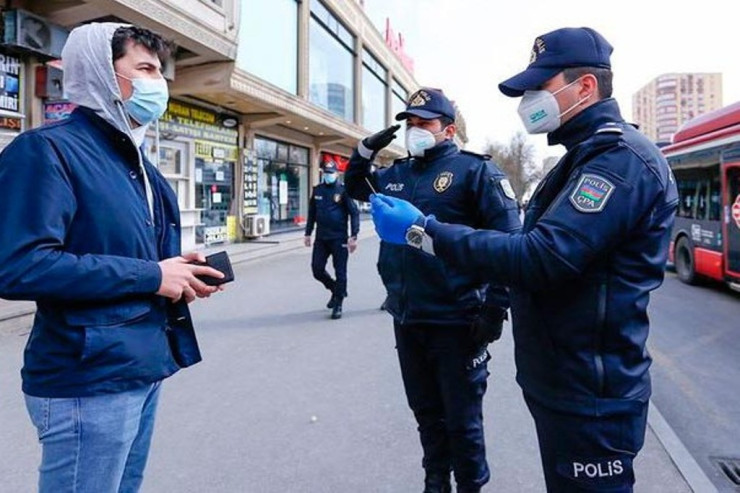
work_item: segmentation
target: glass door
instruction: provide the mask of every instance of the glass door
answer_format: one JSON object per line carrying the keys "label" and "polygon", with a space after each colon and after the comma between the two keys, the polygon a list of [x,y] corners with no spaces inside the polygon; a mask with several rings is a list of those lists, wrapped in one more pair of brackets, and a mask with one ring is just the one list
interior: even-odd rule
{"label": "glass door", "polygon": [[736,276],[740,276],[740,163],[731,165],[726,168],[727,199],[727,204],[726,211],[728,212],[725,222],[726,229],[725,233],[726,241],[726,246],[727,270],[729,274]]}

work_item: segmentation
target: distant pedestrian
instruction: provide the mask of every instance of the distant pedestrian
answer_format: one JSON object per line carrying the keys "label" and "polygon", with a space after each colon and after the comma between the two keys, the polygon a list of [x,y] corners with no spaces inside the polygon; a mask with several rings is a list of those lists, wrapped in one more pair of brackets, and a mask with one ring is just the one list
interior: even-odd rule
{"label": "distant pedestrian", "polygon": [[[304,241],[307,248],[312,245],[311,236],[316,226],[316,238],[313,243],[312,266],[313,276],[332,293],[326,307],[332,310],[331,319],[338,319],[342,317],[343,301],[347,294],[347,269],[348,255],[357,249],[357,236],[359,232],[359,212],[356,204],[347,194],[344,187],[338,179],[338,170],[334,161],[329,161],[322,167],[322,183],[314,187],[310,201]],[[326,263],[331,256],[336,280],[326,271]],[[348,222],[351,231],[348,236]]]}

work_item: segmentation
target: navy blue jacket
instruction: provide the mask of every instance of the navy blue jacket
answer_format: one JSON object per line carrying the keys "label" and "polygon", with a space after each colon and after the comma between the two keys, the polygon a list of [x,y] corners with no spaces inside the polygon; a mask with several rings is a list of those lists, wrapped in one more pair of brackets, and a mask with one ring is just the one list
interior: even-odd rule
{"label": "navy blue jacket", "polygon": [[656,146],[621,118],[616,101],[608,99],[591,106],[549,136],[551,143],[563,143],[568,151],[542,183],[529,202],[522,234],[508,234],[482,231],[430,221],[426,230],[434,239],[435,254],[451,265],[486,274],[489,279],[510,285],[518,380],[524,391],[544,405],[566,412],[588,415],[631,412],[643,405],[650,396],[649,366],[651,362],[645,345],[648,334],[647,306],[650,292],[662,283],[677,198],[676,187],[668,165]]}
{"label": "navy blue jacket", "polygon": [[306,237],[311,235],[316,224],[316,239],[327,240],[348,239],[348,232],[347,223],[350,219],[350,237],[357,237],[359,230],[359,211],[352,198],[348,196],[343,185],[338,182],[332,184],[320,184],[314,187],[312,195],[310,199],[308,216],[305,231]]}
{"label": "navy blue jacket", "polygon": [[[452,141],[446,140],[424,153],[424,158],[409,158],[398,160],[392,166],[371,173],[369,160],[362,157],[357,150],[353,154],[344,180],[350,196],[367,202],[372,191],[367,183],[368,179],[377,192],[408,200],[426,214],[433,214],[442,221],[510,232],[518,231],[521,227],[517,205],[505,176],[487,157],[459,150]],[[471,322],[478,316],[484,301],[492,316],[498,310],[502,317],[509,306],[507,289],[501,286],[491,286],[479,276],[447,266],[440,260],[415,249],[381,242],[378,268],[388,294],[386,305],[388,312],[401,323],[459,324]]]}
{"label": "navy blue jacket", "polygon": [[67,120],[20,134],[0,155],[0,187],[5,201],[0,213],[4,239],[0,243],[0,298],[36,301],[38,309],[24,355],[23,392],[40,397],[75,397],[123,391],[157,381],[200,359],[186,303],[174,304],[155,294],[162,280],[158,260],[180,254],[180,229],[177,199],[164,178],[151,164],[145,163],[153,193],[154,221],[150,215],[136,149],[130,138],[87,109],[79,107]]}

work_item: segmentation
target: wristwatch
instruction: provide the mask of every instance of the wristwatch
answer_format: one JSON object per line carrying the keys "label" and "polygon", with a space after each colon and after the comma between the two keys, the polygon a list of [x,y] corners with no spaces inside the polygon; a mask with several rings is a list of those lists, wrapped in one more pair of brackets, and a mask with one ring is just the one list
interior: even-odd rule
{"label": "wristwatch", "polygon": [[416,223],[413,223],[407,230],[405,236],[406,243],[410,246],[421,250],[424,236],[425,236],[425,231],[423,226]]}
{"label": "wristwatch", "polygon": [[434,255],[433,242],[432,238],[426,234],[425,229],[427,218],[425,217],[420,217],[408,228],[405,234],[406,245],[416,248],[432,255]]}

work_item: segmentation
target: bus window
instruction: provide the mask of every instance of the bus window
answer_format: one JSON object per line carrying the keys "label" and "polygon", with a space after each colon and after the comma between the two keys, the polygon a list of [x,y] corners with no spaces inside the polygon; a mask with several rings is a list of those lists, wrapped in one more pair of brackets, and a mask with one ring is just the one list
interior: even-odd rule
{"label": "bus window", "polygon": [[716,177],[712,179],[710,190],[709,218],[707,219],[717,221],[721,219],[721,189],[719,177]]}
{"label": "bus window", "polygon": [[696,192],[696,181],[690,180],[678,181],[679,191],[679,198],[680,200],[679,209],[677,213],[679,217],[693,218],[693,210]]}
{"label": "bus window", "polygon": [[702,220],[707,220],[708,203],[708,195],[709,191],[708,182],[707,180],[702,180],[699,184],[697,192],[696,201],[696,208],[695,219]]}

